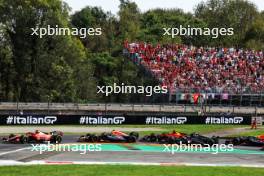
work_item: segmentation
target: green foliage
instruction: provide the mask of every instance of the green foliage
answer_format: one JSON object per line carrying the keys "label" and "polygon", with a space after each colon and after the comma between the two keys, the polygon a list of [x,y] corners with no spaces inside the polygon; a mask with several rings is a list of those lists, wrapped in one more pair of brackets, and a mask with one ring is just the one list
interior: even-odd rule
{"label": "green foliage", "polygon": [[256,17],[258,13],[255,5],[248,1],[240,0],[210,0],[200,3],[195,10],[195,16],[205,21],[208,25],[208,27],[213,28],[217,27],[220,28],[224,27],[225,28],[234,28],[234,36],[221,36],[216,39],[212,40],[208,45],[218,46],[233,47],[231,46],[240,47],[244,47],[244,41],[246,33],[249,29],[253,21]]}
{"label": "green foliage", "polygon": [[[41,39],[37,36],[32,36],[30,28],[41,27],[46,27],[48,24],[52,26],[68,27],[68,7],[59,0],[36,0],[23,1],[15,0],[13,1],[2,1],[0,8],[0,21],[3,33],[1,43],[6,49],[1,50],[1,63],[1,67],[4,67],[6,71],[1,73],[1,94],[4,96],[0,99],[7,101],[68,101],[74,101],[77,96],[77,92],[80,88],[77,84],[76,71],[86,57],[85,49],[81,43],[73,37],[67,36],[46,36]],[[91,71],[85,76],[91,77]]]}
{"label": "green foliage", "polygon": [[88,6],[73,15],[72,14],[71,21],[72,25],[78,28],[102,28],[102,35],[98,36],[89,37],[87,38],[81,39],[84,45],[89,51],[94,52],[103,52],[103,51],[111,49],[113,42],[114,36],[112,36],[116,33],[115,26],[116,20],[112,15],[111,13],[105,13],[101,8],[97,7],[90,7]]}
{"label": "green foliage", "polygon": [[131,2],[128,0],[120,0],[120,7],[119,5],[120,10],[118,14],[119,14],[120,21],[119,22],[119,26],[121,34],[121,39],[126,40],[124,39],[128,39],[130,41],[137,39],[140,29],[140,22],[139,24],[140,16],[140,12],[135,2]]}
{"label": "green foliage", "polygon": [[264,50],[264,13],[262,13],[254,20],[252,25],[246,34],[245,41],[246,39],[246,47],[249,48],[253,48],[259,50]]}

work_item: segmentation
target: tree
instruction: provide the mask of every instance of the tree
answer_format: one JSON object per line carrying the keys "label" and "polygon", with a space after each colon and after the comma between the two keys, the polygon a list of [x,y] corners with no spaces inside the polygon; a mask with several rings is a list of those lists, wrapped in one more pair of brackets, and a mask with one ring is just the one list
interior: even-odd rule
{"label": "tree", "polygon": [[102,35],[96,36],[90,36],[86,38],[82,39],[82,41],[85,47],[91,52],[100,52],[111,49],[112,41],[113,43],[115,32],[116,34],[115,28],[115,24],[116,20],[111,13],[107,12],[106,14],[101,8],[97,7],[90,7],[88,6],[86,7],[80,11],[73,14],[71,18],[71,22],[74,27],[81,28],[101,28],[102,32]]}
{"label": "tree", "polygon": [[130,41],[134,41],[138,38],[140,30],[140,12],[136,3],[128,0],[120,0],[119,10],[118,14],[120,19],[119,24],[121,36],[121,40],[123,41],[126,39],[128,39]]}
{"label": "tree", "polygon": [[218,46],[226,46],[224,47],[230,46],[243,47],[243,42],[245,38],[246,33],[249,29],[252,24],[258,13],[256,8],[254,4],[246,0],[210,0],[200,3],[195,9],[195,16],[203,20],[207,23],[209,28],[234,28],[234,36],[220,36],[212,41],[211,45]]}
{"label": "tree", "polygon": [[[6,100],[11,101],[15,100],[24,101],[74,101],[78,95],[77,82],[78,68],[84,61],[86,57],[85,49],[79,41],[74,36],[44,36],[44,38],[40,38],[35,35],[31,35],[32,31],[31,28],[41,27],[45,28],[49,25],[54,27],[57,25],[60,27],[70,27],[68,22],[69,18],[68,12],[69,10],[68,6],[60,0],[35,0],[21,1],[17,0],[11,1],[5,1],[1,0],[0,7],[0,23],[5,33],[3,41],[9,41],[10,54],[6,55],[5,60],[8,58],[10,67],[8,67],[6,72],[1,72],[3,74],[1,81],[9,79],[11,83],[4,82],[4,86],[12,85],[13,89],[12,97],[5,96]],[[91,69],[87,69],[87,78],[92,77]],[[12,73],[11,80],[8,73]]]}
{"label": "tree", "polygon": [[262,12],[256,19],[253,23],[249,30],[248,31],[245,38],[246,47],[258,50],[264,50],[264,13]]}

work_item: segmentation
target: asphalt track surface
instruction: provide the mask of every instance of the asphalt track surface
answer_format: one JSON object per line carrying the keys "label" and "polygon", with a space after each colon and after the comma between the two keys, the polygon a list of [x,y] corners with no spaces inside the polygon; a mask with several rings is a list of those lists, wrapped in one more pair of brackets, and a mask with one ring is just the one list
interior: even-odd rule
{"label": "asphalt track surface", "polygon": [[[264,167],[264,151],[261,151],[259,147],[239,147],[235,149],[239,152],[214,154],[210,152],[178,152],[173,154],[170,152],[164,152],[160,150],[144,150],[147,148],[162,148],[162,145],[146,144],[141,143],[133,144],[101,144],[108,148],[101,151],[88,151],[87,153],[83,154],[79,151],[64,152],[58,151],[40,153],[36,151],[30,150],[31,144],[6,144],[0,143],[0,159],[1,163],[11,161],[9,160],[22,162],[41,161],[58,163],[65,162],[102,162],[131,163],[129,162],[138,163],[152,163],[171,164],[190,163],[194,165],[204,164],[211,165],[211,164],[216,165],[240,166],[244,165],[251,166],[256,166]],[[63,137],[63,144],[86,144],[84,143],[77,143],[78,135],[67,135]],[[140,147],[145,148],[141,150]]]}

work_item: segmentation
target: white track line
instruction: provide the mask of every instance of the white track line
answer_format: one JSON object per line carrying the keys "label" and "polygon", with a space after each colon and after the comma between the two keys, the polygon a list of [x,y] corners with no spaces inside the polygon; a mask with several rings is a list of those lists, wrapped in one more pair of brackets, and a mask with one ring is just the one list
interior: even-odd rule
{"label": "white track line", "polygon": [[22,148],[10,151],[0,153],[0,157],[1,156],[13,153],[19,152],[25,150],[32,148],[30,147],[24,147],[26,148]]}
{"label": "white track line", "polygon": [[251,164],[253,165],[247,164],[208,164],[188,163],[156,163],[136,162],[96,162],[76,161],[67,161],[63,162],[59,161],[48,161],[38,160],[27,162],[18,162],[14,160],[0,160],[0,166],[4,166],[23,165],[133,165],[152,166],[192,166],[211,167],[249,167],[254,168],[252,167],[259,168],[264,168],[264,165],[258,164]]}

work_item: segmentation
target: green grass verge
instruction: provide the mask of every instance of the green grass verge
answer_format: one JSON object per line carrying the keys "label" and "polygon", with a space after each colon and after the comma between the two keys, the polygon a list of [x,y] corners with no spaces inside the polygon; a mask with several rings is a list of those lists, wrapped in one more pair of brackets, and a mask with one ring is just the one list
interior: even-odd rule
{"label": "green grass verge", "polygon": [[249,129],[248,131],[241,133],[238,135],[231,135],[231,137],[240,136],[253,136],[264,135],[264,128],[260,128],[260,129],[253,130]]}
{"label": "green grass verge", "polygon": [[126,176],[184,176],[249,176],[259,176],[264,174],[264,168],[251,168],[229,167],[201,167],[169,166],[137,166],[115,165],[59,165],[47,165],[45,166],[10,166],[0,167],[1,176],[33,176],[31,175],[45,176],[49,175],[50,176],[96,176],[115,176],[119,175]]}
{"label": "green grass verge", "polygon": [[[157,126],[160,128],[164,129],[166,131],[170,131],[174,130],[185,133],[191,133],[195,132],[200,133],[204,133],[202,134],[213,132],[225,130],[239,127],[243,127],[243,126],[225,125],[165,125],[163,126]],[[156,126],[152,126],[150,127],[154,127]]]}

